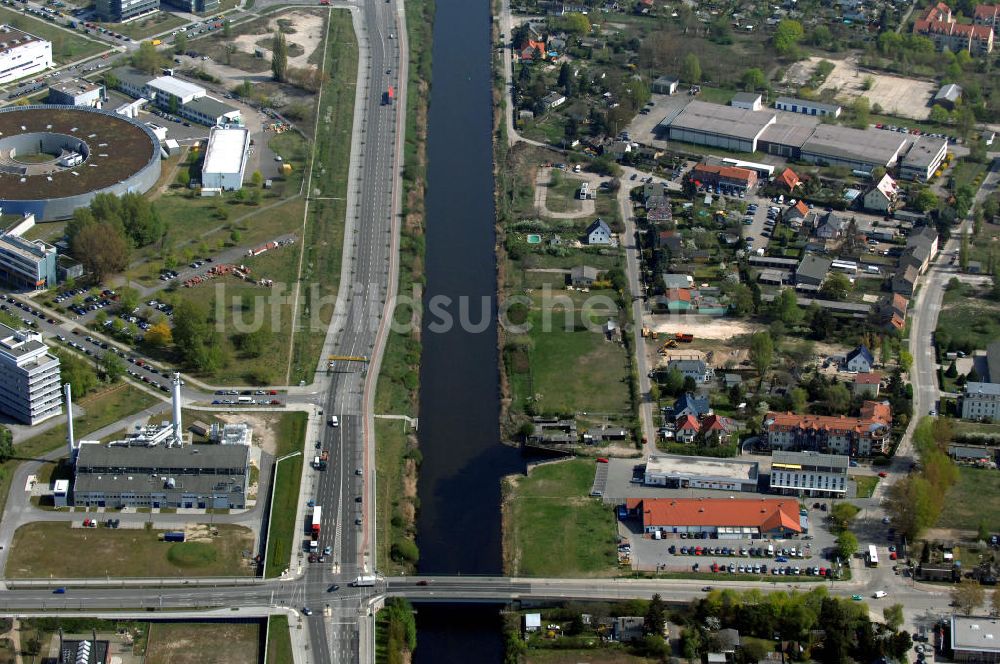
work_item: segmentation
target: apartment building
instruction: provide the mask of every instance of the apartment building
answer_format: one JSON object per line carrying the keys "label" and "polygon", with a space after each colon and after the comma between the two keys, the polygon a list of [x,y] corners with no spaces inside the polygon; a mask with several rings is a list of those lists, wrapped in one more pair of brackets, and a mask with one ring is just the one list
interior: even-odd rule
{"label": "apartment building", "polygon": [[927,9],[923,16],[915,22],[913,32],[930,38],[935,44],[938,51],[948,50],[954,53],[963,50],[975,56],[983,56],[992,52],[994,41],[994,28],[986,24],[962,24],[957,22],[948,5],[940,2]]}
{"label": "apartment building", "polygon": [[892,418],[888,402],[864,401],[858,417],[817,415],[774,412],[767,413],[763,422],[764,440],[772,450],[809,451],[855,456],[867,456],[885,452],[889,444]]}
{"label": "apartment building", "polygon": [[964,393],[961,398],[961,415],[962,419],[997,421],[1000,417],[1000,383],[971,382],[966,384]]}

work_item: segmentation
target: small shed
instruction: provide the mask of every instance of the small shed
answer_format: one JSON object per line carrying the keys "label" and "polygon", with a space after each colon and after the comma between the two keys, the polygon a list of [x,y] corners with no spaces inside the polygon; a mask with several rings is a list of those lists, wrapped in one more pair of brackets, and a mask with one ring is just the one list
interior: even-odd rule
{"label": "small shed", "polygon": [[525,633],[538,631],[541,627],[541,613],[530,613],[524,615],[524,629]]}

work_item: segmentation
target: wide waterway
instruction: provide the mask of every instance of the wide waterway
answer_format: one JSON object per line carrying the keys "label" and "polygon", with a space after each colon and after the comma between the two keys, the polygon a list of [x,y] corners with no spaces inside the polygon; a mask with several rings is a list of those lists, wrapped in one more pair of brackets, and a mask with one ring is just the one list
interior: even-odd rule
{"label": "wide waterway", "polygon": [[[495,313],[496,299],[492,126],[490,9],[488,0],[437,0],[433,36],[433,80],[429,115],[425,314],[422,339],[420,441],[423,458],[419,482],[420,513],[417,519],[420,573],[496,574],[501,572],[500,477],[524,468],[519,453],[499,443],[499,395]],[[436,607],[418,606],[418,643],[415,664],[468,661],[500,663],[503,653],[495,607]],[[442,314],[450,315],[454,324],[439,330]]]}

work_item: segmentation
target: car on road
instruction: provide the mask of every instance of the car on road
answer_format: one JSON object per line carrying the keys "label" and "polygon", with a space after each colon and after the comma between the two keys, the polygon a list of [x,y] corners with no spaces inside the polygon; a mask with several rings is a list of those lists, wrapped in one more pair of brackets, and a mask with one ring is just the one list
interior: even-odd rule
{"label": "car on road", "polygon": [[854,601],[861,601],[863,600],[862,596],[858,594],[855,594],[850,597]]}
{"label": "car on road", "polygon": [[712,586],[706,586],[702,588],[703,593],[704,592],[709,592],[712,590]]}
{"label": "car on road", "polygon": [[66,588],[64,587],[59,587],[53,590],[53,594],[65,594],[66,592]]}
{"label": "car on road", "polygon": [[302,610],[302,614],[306,616],[311,616],[312,614],[313,613],[311,609],[307,607],[303,607]]}
{"label": "car on road", "polygon": [[328,588],[328,592],[332,592],[336,591],[340,589],[340,586],[337,584],[333,584]]}
{"label": "car on road", "polygon": [[323,551],[324,556],[325,555],[331,555],[332,553],[332,547],[330,546],[326,546]]}
{"label": "car on road", "polygon": [[879,599],[887,597],[888,593],[885,591],[879,590],[881,591],[876,591],[873,595],[874,598]]}
{"label": "car on road", "polygon": [[882,518],[882,523],[888,525],[891,521],[889,517],[887,516]]}
{"label": "car on road", "polygon": [[429,585],[429,581],[425,579],[426,580],[420,580],[415,584],[418,586],[427,586]]}
{"label": "car on road", "polygon": [[598,457],[596,460],[597,463],[601,463],[605,464],[609,463],[609,459],[602,457]]}

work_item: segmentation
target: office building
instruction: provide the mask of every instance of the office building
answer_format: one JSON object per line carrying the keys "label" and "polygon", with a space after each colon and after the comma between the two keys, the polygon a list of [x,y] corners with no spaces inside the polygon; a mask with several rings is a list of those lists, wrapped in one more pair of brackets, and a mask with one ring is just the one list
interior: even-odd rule
{"label": "office building", "polygon": [[99,18],[103,21],[115,23],[124,23],[159,11],[160,5],[159,0],[95,0],[95,10]]}
{"label": "office building", "polygon": [[42,72],[53,65],[51,42],[44,40],[5,24],[0,26],[0,85]]}
{"label": "office building", "polygon": [[113,71],[118,89],[135,98],[150,100],[159,108],[193,122],[209,126],[242,126],[241,110],[209,96],[206,89],[196,84],[174,76],[162,76],[153,78],[135,69],[128,67],[122,67]]}
{"label": "office building", "polygon": [[829,104],[782,96],[775,99],[775,108],[782,111],[807,115],[823,117],[824,116],[839,117],[842,111],[841,106],[834,104]]}
{"label": "office building", "polygon": [[0,280],[13,289],[20,290],[42,290],[57,285],[57,251],[53,246],[40,240],[27,240],[12,232],[0,233]]}
{"label": "office building", "polygon": [[823,454],[811,451],[797,452],[775,450],[772,455],[770,486],[772,492],[786,495],[839,498],[846,497],[848,479],[849,457],[843,455]]}
{"label": "office building", "polygon": [[106,98],[106,91],[104,85],[77,78],[59,80],[49,85],[48,103],[52,104],[76,106],[84,106],[101,109]]}
{"label": "office building", "polygon": [[61,413],[60,374],[60,360],[50,353],[40,334],[24,330],[15,330],[0,323],[0,411],[21,422],[32,425]]}
{"label": "office building", "polygon": [[950,623],[950,644],[954,661],[966,663],[985,664],[1000,662],[1000,620],[993,617],[964,616],[952,615]]}

